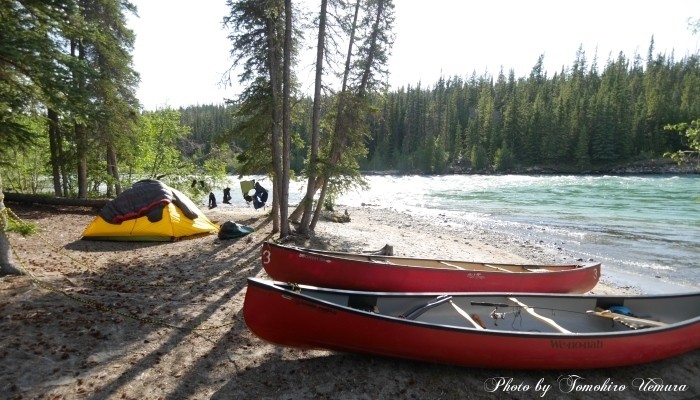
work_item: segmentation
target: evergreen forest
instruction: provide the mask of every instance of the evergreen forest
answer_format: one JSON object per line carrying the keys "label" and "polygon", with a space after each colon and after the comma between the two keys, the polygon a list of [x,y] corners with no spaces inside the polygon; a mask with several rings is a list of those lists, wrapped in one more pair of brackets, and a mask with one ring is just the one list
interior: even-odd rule
{"label": "evergreen forest", "polygon": [[[596,60],[587,60],[584,51],[580,48],[572,65],[550,76],[542,70],[543,58],[539,59],[528,76],[520,77],[502,72],[496,77],[486,74],[480,76],[439,78],[434,84],[403,87],[372,96],[373,111],[367,115],[366,154],[358,159],[361,169],[367,171],[395,171],[405,173],[437,174],[455,172],[522,172],[544,168],[571,173],[583,173],[628,162],[658,158],[670,152],[690,149],[686,139],[666,126],[696,119],[700,114],[700,59],[697,55],[677,60],[664,54],[654,54],[652,41],[647,58],[636,55],[631,59],[621,54],[601,67]],[[233,152],[250,147],[242,136],[236,135],[231,118],[235,106],[191,106],[182,110],[182,123],[192,128],[191,141],[205,152],[224,135]],[[310,134],[312,98],[302,97],[295,101],[293,131],[298,139],[292,154],[292,167],[298,173],[303,173]],[[237,174],[234,163],[229,163],[229,173]]]}
{"label": "evergreen forest", "polygon": [[535,166],[552,166],[573,172],[586,172],[592,167],[661,156],[665,153],[687,147],[679,135],[666,129],[666,125],[698,118],[700,114],[700,64],[697,55],[677,61],[661,54],[653,56],[653,41],[647,59],[627,59],[623,54],[601,66],[587,60],[580,49],[572,66],[550,76],[542,71],[542,57],[536,64],[528,77],[520,78],[500,73],[495,79],[489,76],[441,79],[431,88],[409,87],[388,94],[371,126],[368,143],[367,169],[394,169],[427,173],[443,173],[455,167],[459,170],[487,170],[506,171]]}

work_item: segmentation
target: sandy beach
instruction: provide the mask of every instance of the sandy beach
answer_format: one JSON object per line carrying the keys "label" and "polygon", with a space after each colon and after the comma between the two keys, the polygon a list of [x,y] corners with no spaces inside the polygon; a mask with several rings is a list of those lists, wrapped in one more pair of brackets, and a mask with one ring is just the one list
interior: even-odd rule
{"label": "sandy beach", "polygon": [[[204,212],[217,224],[230,220],[256,228],[254,233],[237,240],[220,241],[214,234],[168,243],[99,242],[79,240],[83,230],[97,214],[93,209],[8,205],[22,219],[36,224],[41,232],[26,239],[14,233],[9,234],[17,262],[32,275],[0,278],[0,398],[13,399],[448,399],[544,398],[561,399],[688,399],[700,397],[700,351],[651,364],[605,370],[522,371],[467,368],[353,354],[280,348],[263,342],[248,331],[241,316],[247,277],[267,277],[260,264],[259,249],[263,241],[273,238],[266,211],[224,205]],[[369,250],[392,244],[397,255],[467,259],[495,262],[572,262],[566,254],[549,255],[536,243],[512,243],[488,232],[444,230],[439,220],[429,220],[371,207],[347,209],[351,219],[347,224],[321,220],[314,237],[295,244],[337,250]],[[638,383],[656,379],[683,389],[675,392],[639,391]],[[563,392],[557,382],[573,376],[598,390]],[[607,283],[603,264],[603,278],[592,294],[625,294],[632,290]],[[509,386],[490,393],[483,383],[493,378],[502,378]]]}

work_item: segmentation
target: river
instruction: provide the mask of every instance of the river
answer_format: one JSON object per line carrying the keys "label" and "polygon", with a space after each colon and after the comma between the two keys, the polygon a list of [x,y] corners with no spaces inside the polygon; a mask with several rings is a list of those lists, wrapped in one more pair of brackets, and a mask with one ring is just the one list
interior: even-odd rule
{"label": "river", "polygon": [[[337,199],[338,206],[385,208],[422,217],[449,230],[478,234],[481,230],[499,234],[506,241],[533,244],[555,259],[561,258],[599,261],[603,266],[603,278],[613,285],[632,288],[646,294],[700,290],[700,175],[645,175],[641,176],[573,175],[453,175],[423,176],[370,175],[366,177],[370,188],[347,192]],[[297,204],[302,196],[304,182],[294,182],[290,187],[290,204]],[[270,189],[272,184],[266,178],[258,177]],[[232,177],[232,187],[238,187],[237,180]]]}
{"label": "river", "polygon": [[499,233],[514,241],[535,243],[554,254],[567,254],[577,259],[601,261],[605,277],[620,286],[634,286],[644,293],[696,290],[700,288],[700,175],[595,176],[453,175],[439,176],[369,176],[370,189],[346,193],[337,200],[339,205],[356,206],[371,205],[424,216],[445,225],[445,229],[466,230],[488,230]]}

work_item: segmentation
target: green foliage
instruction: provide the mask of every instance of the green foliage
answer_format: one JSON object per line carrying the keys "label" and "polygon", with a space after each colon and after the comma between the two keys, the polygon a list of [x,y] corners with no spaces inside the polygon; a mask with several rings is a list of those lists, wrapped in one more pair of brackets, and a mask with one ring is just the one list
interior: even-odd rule
{"label": "green foliage", "polygon": [[[645,155],[656,157],[685,148],[681,138],[665,134],[663,127],[670,121],[687,121],[697,118],[700,112],[700,56],[694,54],[676,62],[662,54],[650,57],[646,64],[637,58],[633,62],[621,54],[601,68],[596,64],[589,66],[583,51],[579,50],[573,66],[551,76],[544,74],[540,58],[529,77],[516,79],[512,71],[509,77],[501,74],[495,81],[490,75],[474,76],[467,80],[460,77],[441,78],[430,88],[412,87],[400,88],[385,95],[386,103],[379,113],[368,117],[372,140],[367,143],[369,154],[391,151],[391,157],[373,157],[371,167],[380,170],[396,169],[430,171],[435,167],[430,161],[436,147],[426,139],[438,137],[448,155],[445,163],[455,165],[469,158],[476,170],[482,159],[497,161],[497,154],[505,142],[510,150],[512,164],[519,167],[555,165],[577,171],[586,171],[596,166],[627,162]],[[475,161],[472,153],[475,145],[483,149]]]}
{"label": "green foliage", "polygon": [[471,150],[470,155],[471,165],[473,170],[477,170],[477,171],[485,169],[488,165],[488,160],[486,151],[484,147],[479,145],[474,145]]}
{"label": "green foliage", "polygon": [[514,157],[512,152],[505,142],[504,145],[496,150],[494,157],[494,164],[493,166],[495,170],[501,172],[511,170],[514,166]]}
{"label": "green foliage", "polygon": [[0,25],[2,29],[0,36],[0,132],[0,159],[5,151],[11,148],[20,148],[35,138],[35,133],[30,126],[24,124],[29,121],[23,117],[36,113],[42,103],[51,103],[59,101],[59,95],[70,94],[72,89],[66,82],[70,82],[71,73],[76,65],[65,57],[62,30],[68,29],[68,24],[75,2],[71,1],[64,2],[53,0],[42,2],[31,2],[3,1],[0,13]]}
{"label": "green foliage", "polygon": [[14,232],[19,234],[25,237],[30,236],[40,231],[37,225],[31,222],[22,221],[18,222],[11,218],[7,220],[8,223],[6,228],[7,232]]}
{"label": "green foliage", "polygon": [[328,190],[324,200],[323,206],[325,210],[333,211],[336,200],[341,194],[354,189],[363,190],[368,188],[368,184],[364,177],[359,172],[356,168],[352,170],[346,170],[332,176],[329,182]]}
{"label": "green foliage", "polygon": [[589,139],[586,130],[580,132],[578,136],[578,140],[575,154],[576,166],[582,169],[588,168],[590,165]]}
{"label": "green foliage", "polygon": [[665,155],[673,158],[679,164],[690,161],[691,158],[695,160],[700,164],[700,119],[694,120],[689,123],[669,124],[664,127],[668,131],[676,132],[685,138],[687,142],[683,144],[690,150],[679,150],[675,152],[666,153]]}
{"label": "green foliage", "polygon": [[227,174],[227,170],[228,160],[231,153],[227,147],[221,146],[220,147],[214,148],[202,165],[202,170],[203,174],[211,179],[214,186],[220,186]]}
{"label": "green foliage", "polygon": [[684,134],[687,140],[687,146],[694,151],[700,151],[700,119],[689,122],[691,123],[682,123],[674,125],[669,126],[667,125],[666,129],[671,129],[679,132],[682,134]]}
{"label": "green foliage", "polygon": [[432,174],[438,174],[446,172],[447,168],[448,153],[444,149],[444,145],[441,137],[436,137],[432,139],[428,139],[423,149],[422,160],[422,172]]}
{"label": "green foliage", "polygon": [[[273,132],[281,132],[281,101],[276,104],[274,99],[281,97],[282,57],[282,44],[284,40],[284,2],[280,0],[263,1],[251,0],[226,0],[230,13],[224,17],[224,25],[230,29],[231,53],[235,66],[241,67],[243,72],[238,75],[238,81],[246,87],[237,100],[238,106],[235,113],[232,131],[223,138],[228,141],[234,140],[244,148],[237,156],[240,169],[239,174],[267,173],[273,174],[273,153],[281,141],[273,143]],[[230,75],[224,80],[228,84],[232,83]],[[271,82],[274,75],[276,82]]]}
{"label": "green foliage", "polygon": [[155,178],[160,175],[173,175],[190,174],[196,172],[192,166],[182,158],[177,145],[180,141],[185,139],[189,133],[189,128],[180,124],[180,112],[176,110],[167,108],[152,112],[144,113],[139,126],[138,140],[133,150],[130,160],[132,170],[151,178]]}
{"label": "green foliage", "polygon": [[234,140],[241,145],[242,151],[238,154],[236,159],[240,166],[239,175],[262,173],[268,173],[272,171],[272,156],[270,152],[270,147],[272,140],[271,104],[269,95],[270,91],[269,85],[263,80],[258,80],[259,86],[251,86],[244,93],[243,100],[237,108],[234,114],[232,131],[225,135],[226,140]]}
{"label": "green foliage", "polygon": [[[22,156],[13,156],[17,166],[13,179],[22,190],[39,191],[38,174],[53,176],[55,193],[69,195],[77,177],[80,196],[86,196],[88,181],[95,187],[119,179],[116,170],[107,173],[106,152],[116,156],[125,137],[131,136],[139,105],[134,94],[139,75],[131,68],[131,51],[134,40],[133,32],[126,27],[125,13],[135,11],[135,7],[127,1],[113,0],[80,1],[76,0],[47,0],[43,1],[4,1],[1,6],[0,23],[4,31],[0,37],[0,132],[0,153],[20,151]],[[52,129],[36,129],[35,121],[48,111],[52,118]],[[111,167],[116,167],[117,160],[110,159]],[[51,165],[48,170],[41,169],[46,164]]]}
{"label": "green foliage", "polygon": [[14,191],[34,194],[43,191],[46,187],[46,178],[49,173],[47,169],[49,162],[48,154],[45,150],[48,146],[48,139],[46,135],[46,120],[40,115],[18,115],[16,120],[33,136],[34,140],[20,149],[13,146],[8,146],[3,153],[0,171],[4,179],[4,188]]}
{"label": "green foliage", "polygon": [[233,114],[237,107],[233,105],[211,105],[205,105],[189,106],[184,108],[180,108],[181,120],[181,125],[189,127],[191,132],[186,141],[181,142],[181,146],[184,156],[191,158],[198,158],[195,154],[204,155],[209,154],[213,147],[219,144],[225,144],[232,149],[240,148],[243,143],[239,143],[239,138],[233,134]]}

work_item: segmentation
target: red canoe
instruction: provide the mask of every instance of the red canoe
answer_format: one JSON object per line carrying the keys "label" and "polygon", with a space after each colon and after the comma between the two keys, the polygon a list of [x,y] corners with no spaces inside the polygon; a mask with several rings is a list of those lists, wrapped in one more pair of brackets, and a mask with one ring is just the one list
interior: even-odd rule
{"label": "red canoe", "polygon": [[261,252],[262,266],[273,280],[325,287],[358,290],[403,292],[428,292],[451,291],[562,293],[584,293],[594,288],[600,277],[600,262],[577,265],[526,265],[487,263],[356,254],[305,249],[264,242]]}
{"label": "red canoe", "polygon": [[[295,285],[249,278],[243,309],[245,322],[250,330],[261,339],[282,346],[362,353],[473,367],[521,369],[579,369],[616,367],[651,362],[700,349],[700,293],[654,296],[599,296],[551,294],[496,294],[474,293],[448,294],[363,292]],[[632,312],[636,317],[623,315],[618,312]]]}

